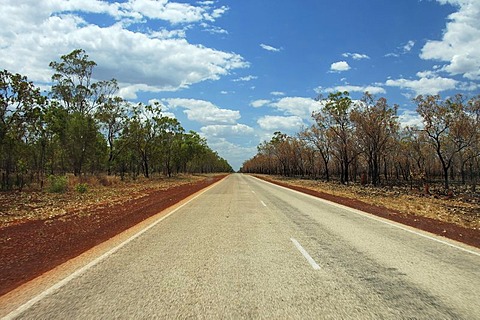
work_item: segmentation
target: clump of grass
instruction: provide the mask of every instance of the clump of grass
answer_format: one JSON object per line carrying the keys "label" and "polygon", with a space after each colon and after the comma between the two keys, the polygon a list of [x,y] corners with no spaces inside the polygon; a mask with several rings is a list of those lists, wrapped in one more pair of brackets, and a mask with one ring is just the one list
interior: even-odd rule
{"label": "clump of grass", "polygon": [[48,177],[49,182],[49,186],[48,191],[51,193],[63,193],[67,191],[68,185],[68,180],[66,176],[56,176],[52,175]]}
{"label": "clump of grass", "polygon": [[83,194],[87,192],[88,190],[88,185],[85,183],[80,183],[76,185],[75,190],[79,193]]}

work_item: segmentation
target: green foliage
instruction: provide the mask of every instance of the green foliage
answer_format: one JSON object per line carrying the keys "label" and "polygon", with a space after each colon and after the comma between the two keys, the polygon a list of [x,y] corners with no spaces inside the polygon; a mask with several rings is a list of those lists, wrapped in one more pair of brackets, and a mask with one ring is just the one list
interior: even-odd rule
{"label": "green foliage", "polygon": [[114,95],[118,90],[117,80],[94,81],[94,69],[96,65],[82,49],[77,49],[68,54],[61,56],[59,61],[54,61],[49,64],[53,71],[51,92],[46,97],[24,76],[0,70],[0,190],[20,189],[32,182],[36,182],[42,189],[46,176],[51,175],[47,180],[50,192],[63,192],[68,188],[64,178],[56,177],[55,173],[72,173],[78,176],[86,173],[93,174],[103,173],[137,176],[141,173],[148,178],[152,173],[171,175],[181,172],[207,172],[230,169],[229,164],[208,148],[205,140],[193,132],[185,133],[179,121],[162,115],[162,106],[158,102],[146,106],[142,104],[135,105]]}
{"label": "green foliage", "polygon": [[58,176],[50,175],[48,178],[49,182],[49,186],[48,191],[51,193],[63,193],[67,191],[68,187],[68,178],[65,176]]}
{"label": "green foliage", "polygon": [[87,192],[88,190],[88,185],[85,183],[80,183],[78,184],[77,184],[75,188],[76,192],[83,194]]}

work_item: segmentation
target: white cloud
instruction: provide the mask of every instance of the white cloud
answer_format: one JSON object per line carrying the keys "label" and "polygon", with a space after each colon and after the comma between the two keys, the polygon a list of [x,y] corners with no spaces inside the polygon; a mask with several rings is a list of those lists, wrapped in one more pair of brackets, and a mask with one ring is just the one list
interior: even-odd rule
{"label": "white cloud", "polygon": [[230,164],[234,170],[238,170],[246,159],[253,157],[256,154],[257,150],[256,146],[245,146],[241,144],[233,143],[224,138],[207,137],[200,133],[208,140],[208,144],[212,149],[217,151],[220,156],[228,160]]}
{"label": "white cloud", "polygon": [[285,94],[284,92],[278,91],[277,91],[270,92],[271,95],[276,96],[284,96]]}
{"label": "white cloud", "polygon": [[262,43],[261,45],[260,43],[260,47],[268,51],[274,52],[278,52],[282,50],[280,48],[276,48],[272,46],[268,45]]}
{"label": "white cloud", "polygon": [[255,108],[259,108],[264,106],[270,103],[271,102],[270,100],[260,99],[261,100],[256,100],[251,102],[250,105]]}
{"label": "white cloud", "polygon": [[452,75],[460,74],[464,77],[471,80],[476,80],[480,79],[480,2],[477,0],[436,0],[443,4],[448,3],[458,7],[458,11],[450,15],[442,40],[429,40],[422,49],[420,57],[427,60],[440,60],[448,63],[442,69]]}
{"label": "white cloud", "polygon": [[219,138],[223,138],[243,136],[254,135],[254,129],[248,125],[242,124],[236,124],[234,125],[211,125],[205,126],[200,129],[203,134],[208,138],[215,137]]}
{"label": "white cloud", "polygon": [[404,110],[402,114],[399,114],[398,119],[402,127],[407,127],[407,126],[411,127],[415,127],[415,126],[420,128],[423,127],[423,120],[422,118],[417,112],[409,110]]}
{"label": "white cloud", "polygon": [[198,122],[204,124],[235,124],[238,119],[240,119],[240,112],[237,110],[222,109],[210,102],[209,101],[192,99],[172,98],[162,100],[170,110],[177,108],[181,108],[185,109],[184,112],[187,116],[189,120]]}
{"label": "white cloud", "polygon": [[453,79],[436,76],[434,77],[424,77],[417,80],[402,79],[398,79],[394,80],[390,79],[385,82],[387,86],[399,87],[403,89],[408,89],[414,91],[418,95],[434,95],[439,93],[443,91],[454,89],[457,87],[458,81]]}
{"label": "white cloud", "polygon": [[407,43],[398,47],[396,52],[389,53],[384,56],[387,57],[400,57],[400,55],[403,55],[408,53],[412,50],[415,45],[415,41],[411,40],[410,39]]}
{"label": "white cloud", "polygon": [[411,40],[407,42],[408,43],[403,46],[403,52],[406,53],[410,52],[413,48],[415,44],[415,41]]}
{"label": "white cloud", "polygon": [[351,68],[347,62],[345,61],[339,61],[331,64],[330,70],[333,72],[338,72],[347,71]]}
{"label": "white cloud", "polygon": [[369,56],[365,54],[355,53],[343,53],[342,56],[346,58],[348,58],[349,57],[355,59],[353,60],[370,59],[370,57]]}
{"label": "white cloud", "polygon": [[266,115],[259,119],[257,122],[262,129],[273,132],[274,131],[289,131],[298,132],[304,124],[303,120],[297,116],[276,116]]}
{"label": "white cloud", "polygon": [[371,94],[386,94],[386,90],[382,87],[378,86],[362,86],[348,85],[344,85],[342,86],[338,86],[330,88],[320,88],[316,89],[317,94],[318,93],[325,92],[329,93],[334,92],[341,92],[348,91],[349,93],[354,92],[358,92],[363,93],[368,92]]}
{"label": "white cloud", "polygon": [[288,115],[296,116],[303,119],[310,119],[313,111],[317,111],[320,107],[319,102],[314,100],[310,98],[298,97],[285,97],[276,102],[271,104],[272,106]]}
{"label": "white cloud", "polygon": [[249,75],[247,76],[238,78],[233,80],[235,82],[246,82],[257,79],[258,78],[257,76]]}
{"label": "white cloud", "polygon": [[[240,55],[208,48],[204,46],[191,44],[185,38],[184,29],[136,32],[126,29],[122,22],[103,27],[87,23],[82,17],[85,12],[103,14],[115,19],[141,19],[145,17],[159,19],[165,19],[170,22],[205,20],[212,9],[165,1],[132,0],[128,2],[119,2],[109,3],[96,0],[74,1],[48,1],[20,0],[14,3],[10,1],[0,0],[2,28],[0,30],[0,56],[2,56],[2,67],[12,72],[17,72],[28,76],[30,80],[42,83],[49,83],[52,71],[48,66],[51,61],[55,60],[77,48],[82,48],[98,65],[94,71],[94,76],[100,80],[115,78],[121,83],[128,84],[125,96],[135,96],[134,88],[156,92],[178,90],[205,80],[217,80],[234,69],[249,67]],[[197,17],[197,12],[203,15]]]}

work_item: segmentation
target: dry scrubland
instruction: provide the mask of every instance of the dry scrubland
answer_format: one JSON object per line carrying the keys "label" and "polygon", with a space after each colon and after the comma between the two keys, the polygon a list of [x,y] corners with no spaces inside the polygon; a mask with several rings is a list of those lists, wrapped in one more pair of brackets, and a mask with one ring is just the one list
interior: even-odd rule
{"label": "dry scrubland", "polygon": [[[206,175],[181,175],[171,178],[160,177],[152,179],[139,178],[135,180],[122,181],[117,177],[102,176],[98,177],[79,178],[72,175],[68,176],[66,191],[62,193],[48,192],[49,185],[45,186],[44,191],[32,190],[5,192],[0,192],[0,226],[15,224],[25,220],[46,219],[65,216],[74,214],[81,215],[87,215],[94,209],[118,205],[132,199],[138,199],[156,190],[162,190],[181,185],[199,181],[205,179]],[[407,187],[392,187],[376,188],[354,184],[344,185],[337,183],[279,177],[265,176],[265,178],[297,186],[304,187],[338,196],[360,200],[367,203],[395,210],[404,213],[427,217],[456,224],[467,228],[480,230],[480,197],[479,193],[463,192],[458,192],[451,198],[436,193],[435,186],[430,188],[430,195],[426,195],[420,190]],[[78,185],[86,185],[86,192],[79,191]]]}
{"label": "dry scrubland", "polygon": [[465,191],[454,193],[452,197],[447,197],[436,191],[435,186],[430,187],[430,195],[425,195],[424,192],[417,189],[410,189],[410,187],[388,187],[378,188],[363,186],[356,184],[344,185],[332,182],[328,183],[314,180],[305,180],[281,177],[261,176],[267,179],[289,184],[331,194],[337,196],[356,199],[371,204],[409,214],[427,217],[438,220],[455,224],[472,229],[480,230],[480,194]]}
{"label": "dry scrubland", "polygon": [[0,226],[5,226],[28,220],[46,219],[76,214],[81,215],[87,215],[94,209],[118,205],[132,199],[139,199],[156,190],[163,190],[177,186],[195,182],[205,179],[207,175],[181,175],[170,178],[159,177],[151,179],[140,178],[133,180],[121,181],[119,177],[108,176],[76,177],[70,174],[66,180],[66,190],[62,192],[48,192],[51,186],[47,184],[42,192],[37,188],[21,191],[0,192]]}

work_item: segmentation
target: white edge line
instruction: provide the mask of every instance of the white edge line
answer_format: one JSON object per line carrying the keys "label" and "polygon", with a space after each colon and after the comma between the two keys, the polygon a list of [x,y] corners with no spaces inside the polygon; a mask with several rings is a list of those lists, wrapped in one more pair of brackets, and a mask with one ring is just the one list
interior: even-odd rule
{"label": "white edge line", "polygon": [[392,226],[411,233],[437,242],[454,248],[480,257],[480,253],[461,247],[456,245],[433,237],[426,234],[415,231],[402,226],[396,223],[390,222],[385,219],[377,217],[371,214],[340,204],[321,198],[311,195],[295,190],[285,187],[254,177],[260,181],[270,184],[279,188],[285,189],[320,201],[325,202],[338,207],[346,209],[352,212],[373,220]]}
{"label": "white edge line", "polygon": [[64,286],[69,282],[80,276],[88,270],[101,262],[140,236],[174,213],[200,196],[216,185],[215,183],[202,191],[198,194],[186,202],[174,209],[170,212],[152,223],[112,249],[93,260],[91,262],[77,270],[68,276],[34,297],[19,307],[2,318],[2,320],[7,320],[14,319],[30,308],[35,304]]}
{"label": "white edge line", "polygon": [[289,239],[294,243],[294,244],[298,250],[299,250],[309,263],[312,267],[314,270],[318,270],[321,268],[309,254],[300,244],[296,239],[292,238]]}

